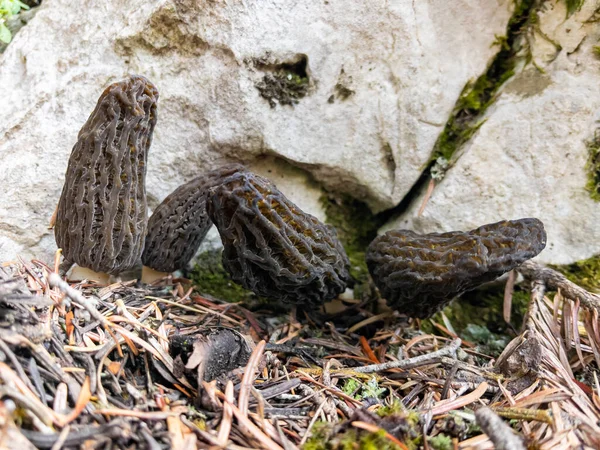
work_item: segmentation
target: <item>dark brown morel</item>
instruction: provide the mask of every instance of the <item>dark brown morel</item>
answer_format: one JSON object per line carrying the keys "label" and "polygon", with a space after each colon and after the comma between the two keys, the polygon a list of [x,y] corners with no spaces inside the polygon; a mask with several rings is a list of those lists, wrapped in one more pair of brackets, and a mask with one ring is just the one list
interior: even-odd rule
{"label": "dark brown morel", "polygon": [[318,305],[336,297],[345,290],[349,276],[349,260],[333,228],[322,223],[311,215],[304,212],[281,193],[273,183],[248,171],[234,173],[209,191],[207,209],[211,219],[218,229],[224,246],[223,265],[234,281],[261,296],[289,303]]}
{"label": "dark brown morel", "polygon": [[206,209],[206,197],[208,190],[222,179],[245,168],[238,164],[230,164],[208,172],[182,185],[170,194],[165,199],[156,209],[149,219],[144,251],[142,257],[142,261],[144,265],[160,272],[171,272],[185,268],[188,263],[195,254],[208,231],[212,225]]}
{"label": "dark brown morel", "polygon": [[417,318],[427,318],[439,311],[457,296],[482,284],[493,280],[539,254],[546,246],[546,235],[542,222],[533,218],[490,223],[468,232],[433,233],[422,235],[406,230],[394,230],[377,237],[368,247],[366,257],[368,267],[376,285],[389,304],[401,313]]}
{"label": "dark brown morel", "polygon": [[147,205],[145,183],[147,158],[157,117],[156,113],[158,92],[154,85],[142,76],[132,76],[125,80],[112,84],[102,93],[94,110],[80,131],[69,160],[64,185],[58,206],[55,229],[55,236],[58,247],[62,249],[65,261],[99,272],[115,274],[133,267],[140,258],[143,248],[147,224]]}

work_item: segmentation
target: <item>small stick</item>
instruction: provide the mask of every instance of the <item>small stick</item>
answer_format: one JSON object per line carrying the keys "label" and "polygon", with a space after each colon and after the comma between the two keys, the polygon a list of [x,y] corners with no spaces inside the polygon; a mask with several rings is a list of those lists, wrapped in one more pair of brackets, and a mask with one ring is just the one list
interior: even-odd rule
{"label": "small stick", "polygon": [[524,450],[526,449],[521,438],[515,434],[511,428],[496,414],[489,407],[483,407],[478,409],[475,413],[477,423],[493,443],[496,450]]}
{"label": "small stick", "polygon": [[217,437],[218,446],[225,447],[229,439],[229,435],[231,430],[232,422],[233,412],[230,406],[234,400],[233,392],[234,390],[232,381],[228,380],[225,390],[225,397],[227,401],[224,403],[223,410],[223,415]]}
{"label": "small stick", "polygon": [[313,427],[318,419],[326,404],[328,399],[324,399],[320,404],[317,409],[314,415],[305,431],[304,435],[301,440],[299,444],[300,448],[301,447],[305,444],[311,433]]}
{"label": "small stick", "polygon": [[429,201],[435,187],[435,181],[432,177],[429,182],[427,190],[417,215],[419,217],[421,217],[428,202]]}
{"label": "small stick", "polygon": [[49,282],[51,287],[57,287],[72,300],[79,304],[88,311],[93,318],[101,322],[105,326],[109,326],[110,322],[101,314],[81,292],[73,288],[56,273],[51,273],[49,276]]}
{"label": "small stick", "polygon": [[600,295],[591,293],[572,282],[559,272],[547,267],[541,265],[530,260],[522,264],[517,270],[526,278],[530,280],[538,280],[544,283],[549,289],[556,290],[560,289],[563,296],[573,300],[579,300],[582,305],[589,309],[594,309],[600,312]]}
{"label": "small stick", "polygon": [[503,312],[503,317],[505,321],[510,324],[511,313],[512,305],[512,300],[516,278],[516,274],[515,270],[511,270],[508,275],[508,278],[505,287],[504,295]]}
{"label": "small stick", "polygon": [[416,365],[426,365],[431,361],[435,361],[439,358],[445,356],[454,355],[463,342],[458,338],[452,341],[449,345],[437,351],[430,353],[403,360],[388,362],[389,363],[376,364],[353,368],[354,372],[365,373],[379,372],[391,369],[413,367]]}
{"label": "small stick", "polygon": [[474,390],[469,394],[450,400],[443,400],[439,402],[431,408],[426,411],[426,413],[430,413],[432,416],[442,414],[462,407],[470,404],[476,401],[487,392],[488,382],[483,382]]}
{"label": "small stick", "polygon": [[252,353],[244,371],[238,398],[238,403],[241,414],[247,414],[248,410],[248,405],[250,390],[253,384],[255,373],[265,348],[266,343],[263,339],[256,347]]}

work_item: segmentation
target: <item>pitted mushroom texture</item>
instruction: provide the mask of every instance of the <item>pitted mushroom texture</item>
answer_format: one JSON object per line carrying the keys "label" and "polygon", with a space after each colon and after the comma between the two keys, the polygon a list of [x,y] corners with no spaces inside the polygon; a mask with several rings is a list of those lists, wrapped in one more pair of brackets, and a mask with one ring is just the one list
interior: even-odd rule
{"label": "pitted mushroom texture", "polygon": [[546,246],[546,235],[542,222],[533,218],[491,223],[468,232],[435,233],[422,235],[406,230],[390,231],[378,237],[369,245],[366,257],[369,270],[375,283],[388,303],[401,313],[418,318],[427,318],[439,311],[455,297],[484,283],[493,280],[539,254]]}
{"label": "pitted mushroom texture", "polygon": [[209,216],[218,229],[224,246],[223,265],[234,281],[261,296],[289,303],[318,305],[336,297],[344,290],[349,279],[349,260],[333,228],[322,223],[311,215],[304,212],[283,195],[272,182],[255,174],[246,171],[234,174],[210,190],[207,205]]}
{"label": "pitted mushroom texture", "polygon": [[55,235],[58,247],[62,249],[65,260],[98,272],[117,273],[132,268],[140,258],[143,248],[147,224],[147,204],[145,187],[146,163],[156,119],[158,92],[154,85],[142,76],[131,76],[126,80],[112,84],[102,93],[94,110],[81,130],[70,157],[56,218]]}
{"label": "pitted mushroom texture", "polygon": [[216,184],[225,177],[245,169],[240,164],[230,164],[204,174],[179,187],[168,196],[156,209],[150,218],[148,224],[148,230],[142,260],[143,264],[157,271],[170,272],[184,268],[195,254],[206,235],[212,224],[206,210],[206,196],[209,188]]}

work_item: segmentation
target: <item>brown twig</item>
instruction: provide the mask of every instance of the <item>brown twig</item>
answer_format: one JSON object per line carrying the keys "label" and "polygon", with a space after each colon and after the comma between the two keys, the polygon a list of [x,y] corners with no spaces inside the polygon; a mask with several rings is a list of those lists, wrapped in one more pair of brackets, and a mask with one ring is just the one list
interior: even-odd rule
{"label": "brown twig", "polygon": [[526,278],[530,280],[538,280],[544,283],[548,289],[556,290],[560,289],[563,296],[574,301],[578,299],[581,305],[589,309],[594,309],[600,311],[600,295],[591,293],[567,279],[564,275],[550,268],[541,265],[530,260],[522,264],[517,270]]}
{"label": "brown twig", "polygon": [[444,356],[454,355],[463,342],[458,338],[452,341],[449,345],[437,351],[423,355],[418,356],[404,360],[394,361],[386,363],[369,365],[355,368],[353,370],[360,373],[370,373],[384,371],[391,369],[404,369],[410,367],[415,367],[429,364]]}

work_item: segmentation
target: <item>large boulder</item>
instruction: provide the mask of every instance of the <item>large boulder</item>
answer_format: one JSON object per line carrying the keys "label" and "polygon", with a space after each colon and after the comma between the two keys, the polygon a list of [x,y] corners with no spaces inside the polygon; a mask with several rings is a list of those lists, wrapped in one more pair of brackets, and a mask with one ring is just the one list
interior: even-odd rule
{"label": "large boulder", "polygon": [[581,10],[566,19],[566,2],[549,2],[539,15],[539,27],[530,36],[532,61],[504,85],[495,104],[488,109],[483,125],[460,152],[460,157],[435,189],[422,214],[417,215],[426,192],[415,199],[406,211],[386,225],[383,229],[404,228],[425,232],[473,229],[482,224],[505,219],[536,217],[544,222],[548,237],[547,247],[538,258],[542,262],[564,264],[590,257],[600,252],[600,203],[593,200],[586,188],[588,177],[586,167],[590,152],[589,143],[600,130],[600,59],[595,48],[600,38],[598,23],[591,20],[598,2],[585,2]]}
{"label": "large boulder", "polygon": [[471,1],[405,0],[394,2],[351,0],[247,0],[243,2],[183,0],[125,0],[91,1],[45,0],[34,19],[19,32],[0,59],[0,84],[3,88],[0,115],[0,186],[0,261],[22,256],[49,259],[55,250],[54,236],[47,226],[60,194],[68,158],[79,131],[106,85],[133,72],[147,76],[160,90],[158,123],[149,157],[148,188],[150,205],[155,207],[173,188],[225,160],[240,160],[261,167],[263,157],[269,156],[274,167],[290,165],[305,170],[308,175],[290,175],[290,198],[317,209],[321,187],[358,197],[377,211],[397,205],[417,179],[464,85],[483,71],[497,50],[494,36],[504,34],[514,3],[510,0]]}

